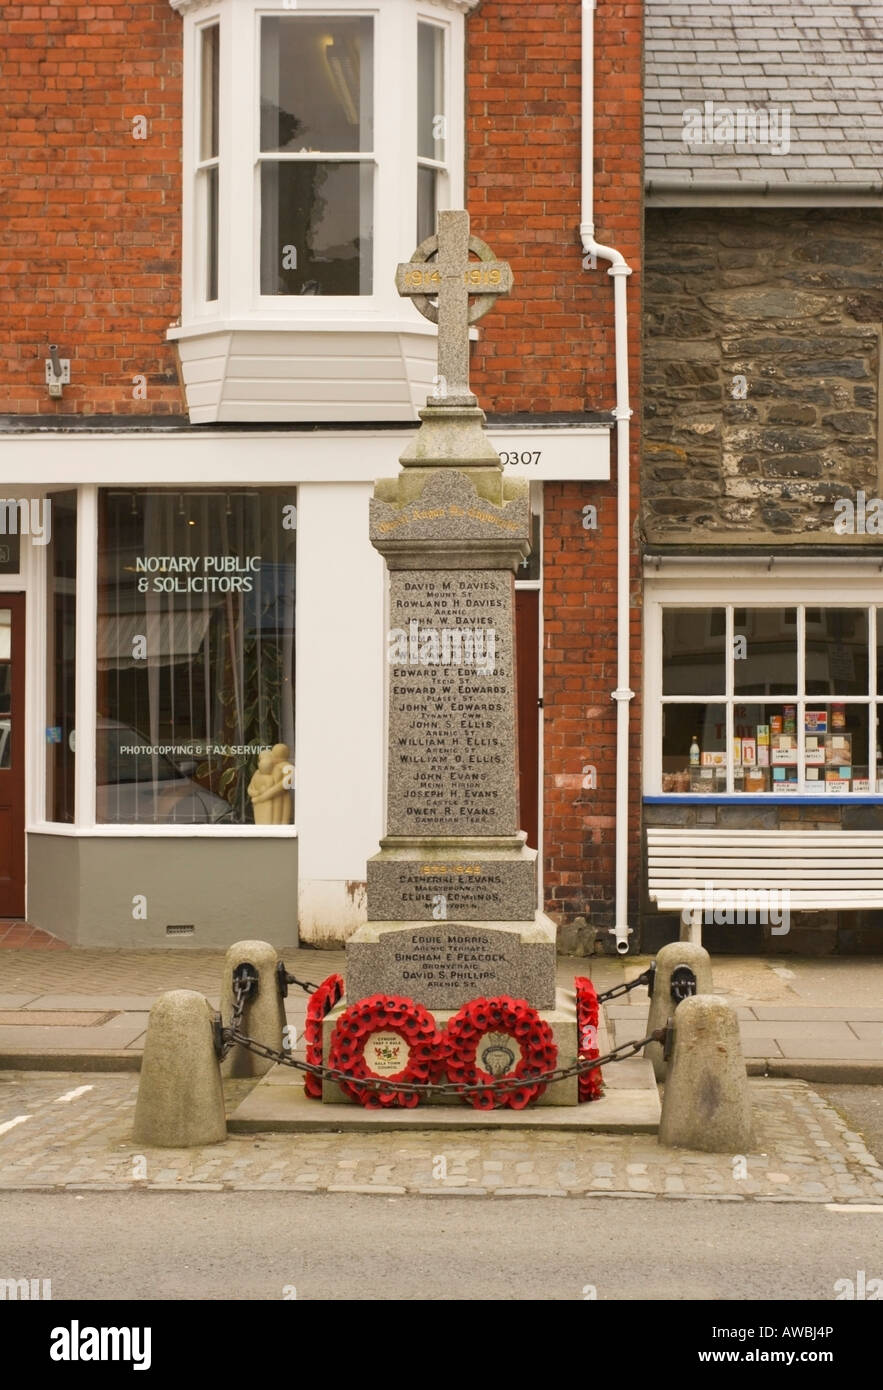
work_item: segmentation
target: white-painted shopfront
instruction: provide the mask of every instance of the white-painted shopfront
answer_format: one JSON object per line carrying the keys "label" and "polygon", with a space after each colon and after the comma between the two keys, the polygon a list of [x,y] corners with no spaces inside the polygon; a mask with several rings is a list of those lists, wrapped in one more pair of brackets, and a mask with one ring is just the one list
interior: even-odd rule
{"label": "white-painted shopfront", "polygon": [[[413,427],[156,427],[23,431],[5,440],[4,476],[29,480],[26,488],[3,484],[5,497],[49,500],[54,529],[48,543],[20,535],[18,572],[0,572],[0,594],[25,595],[24,694],[11,716],[11,756],[24,761],[24,802],[17,808],[26,849],[26,916],[31,923],[80,944],[217,946],[253,933],[280,942],[340,943],[364,918],[364,875],[384,825],[385,576],[382,562],[368,542],[368,504],[375,479],[393,475]],[[516,424],[490,428],[508,470],[533,480],[610,478],[609,425],[544,426]],[[275,821],[257,824],[253,797],[259,753],[289,744],[296,775]]]}

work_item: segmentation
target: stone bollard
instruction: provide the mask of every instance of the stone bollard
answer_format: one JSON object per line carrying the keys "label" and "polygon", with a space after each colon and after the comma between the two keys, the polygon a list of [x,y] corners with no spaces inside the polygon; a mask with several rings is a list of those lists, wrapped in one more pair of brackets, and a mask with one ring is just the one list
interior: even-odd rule
{"label": "stone bollard", "polygon": [[[285,1023],[284,1002],[279,990],[276,971],[278,957],[274,948],[266,942],[247,940],[235,943],[228,950],[225,957],[221,1004],[222,1021],[226,1025],[230,1023],[233,1007],[232,975],[238,965],[247,962],[254,966],[259,978],[257,995],[247,1002],[243,1014],[242,1031],[262,1044],[277,1050],[281,1050]],[[270,1060],[256,1055],[236,1044],[222,1062],[222,1075],[226,1077],[255,1077],[263,1075],[275,1064]]]}
{"label": "stone bollard", "polygon": [[175,990],[163,994],[151,1007],[140,1076],[134,1123],[135,1143],[159,1147],[189,1147],[220,1142],[226,1138],[226,1119],[218,1055],[214,1045],[213,1011],[203,995],[187,990]]}
{"label": "stone bollard", "polygon": [[[688,942],[679,941],[666,944],[659,951],[656,957],[656,970],[646,1034],[665,1027],[669,1018],[674,1016],[675,1010],[678,1006],[671,996],[671,979],[673,971],[680,965],[688,966],[696,976],[697,994],[711,994],[713,989],[710,954],[701,946]],[[652,1063],[656,1081],[665,1080],[669,1064],[664,1060],[662,1043],[652,1042],[645,1046],[643,1053]]]}
{"label": "stone bollard", "polygon": [[674,1023],[675,1038],[663,1098],[658,1140],[661,1145],[730,1154],[747,1153],[751,1140],[752,1117],[747,1075],[741,1047],[737,1014],[724,998],[709,993],[686,999],[677,1007]]}

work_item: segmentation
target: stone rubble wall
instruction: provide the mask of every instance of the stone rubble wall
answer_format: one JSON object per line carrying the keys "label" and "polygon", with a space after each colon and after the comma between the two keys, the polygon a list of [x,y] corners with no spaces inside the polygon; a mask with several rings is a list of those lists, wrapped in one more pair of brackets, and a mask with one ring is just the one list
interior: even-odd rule
{"label": "stone rubble wall", "polygon": [[844,537],[834,532],[834,503],[862,488],[868,497],[880,496],[880,349],[883,314],[883,210],[839,208],[823,209],[649,209],[646,244],[643,526],[647,542],[659,544],[709,543],[725,536],[735,544],[812,540],[880,544],[875,535]]}

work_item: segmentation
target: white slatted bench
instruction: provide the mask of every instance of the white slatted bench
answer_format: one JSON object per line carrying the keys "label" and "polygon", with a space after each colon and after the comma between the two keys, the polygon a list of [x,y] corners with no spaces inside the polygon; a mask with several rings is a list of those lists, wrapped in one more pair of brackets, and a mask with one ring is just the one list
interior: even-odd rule
{"label": "white slatted bench", "polygon": [[[706,905],[714,906],[714,894],[725,889],[736,895],[733,906],[751,906],[751,895],[788,890],[787,907],[792,911],[883,909],[883,831],[799,830],[750,830],[718,828],[647,827],[647,867],[648,895],[661,912],[678,912],[681,917],[680,939],[701,942],[702,920]],[[717,905],[724,906],[727,900],[718,897]],[[782,905],[776,902],[776,917]],[[697,893],[703,902],[697,907]]]}

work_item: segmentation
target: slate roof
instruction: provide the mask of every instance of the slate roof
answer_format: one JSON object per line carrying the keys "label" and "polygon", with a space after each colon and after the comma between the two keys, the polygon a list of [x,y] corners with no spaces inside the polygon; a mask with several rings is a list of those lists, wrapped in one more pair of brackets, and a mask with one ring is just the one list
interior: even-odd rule
{"label": "slate roof", "polygon": [[[645,176],[648,182],[692,181],[701,185],[719,183],[822,184],[839,187],[883,181],[883,2],[826,0],[645,0]],[[767,110],[756,133],[778,137],[759,144],[745,138],[750,131],[727,130],[727,108],[735,116],[739,110]],[[707,117],[705,102],[714,104]]]}

